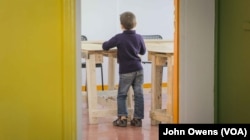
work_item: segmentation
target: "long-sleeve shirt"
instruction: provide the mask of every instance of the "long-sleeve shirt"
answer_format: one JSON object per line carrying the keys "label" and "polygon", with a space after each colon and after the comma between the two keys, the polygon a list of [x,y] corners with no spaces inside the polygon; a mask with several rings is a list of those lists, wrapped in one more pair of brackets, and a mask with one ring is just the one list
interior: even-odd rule
{"label": "long-sleeve shirt", "polygon": [[112,48],[117,47],[117,57],[119,64],[119,73],[122,74],[138,71],[143,69],[141,62],[141,59],[139,55],[143,55],[146,53],[146,49],[144,41],[141,35],[136,33],[136,31],[134,30],[126,30],[121,33],[117,34],[107,41],[104,42],[102,46],[103,50],[108,50]]}

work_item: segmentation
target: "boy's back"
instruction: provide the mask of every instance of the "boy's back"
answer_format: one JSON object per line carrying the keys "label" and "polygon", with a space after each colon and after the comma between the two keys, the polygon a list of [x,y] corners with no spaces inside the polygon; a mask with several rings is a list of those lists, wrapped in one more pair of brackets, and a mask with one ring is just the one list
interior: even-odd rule
{"label": "boy's back", "polygon": [[103,43],[103,49],[105,50],[109,50],[110,48],[117,47],[118,51],[117,52],[117,56],[119,64],[119,73],[121,74],[128,73],[136,71],[141,70],[143,69],[141,64],[141,60],[138,54],[143,55],[145,54],[146,50],[144,41],[141,35],[138,34],[137,35],[135,30],[126,30],[122,33],[118,34],[113,37],[109,40]]}

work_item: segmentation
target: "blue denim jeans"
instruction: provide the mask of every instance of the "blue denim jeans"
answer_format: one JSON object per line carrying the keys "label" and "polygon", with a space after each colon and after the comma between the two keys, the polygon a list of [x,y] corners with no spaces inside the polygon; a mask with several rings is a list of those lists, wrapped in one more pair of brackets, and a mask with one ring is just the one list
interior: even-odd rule
{"label": "blue denim jeans", "polygon": [[126,102],[128,90],[129,90],[130,86],[132,86],[134,93],[134,118],[141,119],[145,118],[144,117],[144,105],[143,86],[144,79],[143,70],[138,71],[119,75],[119,83],[117,100],[118,112],[118,116],[128,116]]}

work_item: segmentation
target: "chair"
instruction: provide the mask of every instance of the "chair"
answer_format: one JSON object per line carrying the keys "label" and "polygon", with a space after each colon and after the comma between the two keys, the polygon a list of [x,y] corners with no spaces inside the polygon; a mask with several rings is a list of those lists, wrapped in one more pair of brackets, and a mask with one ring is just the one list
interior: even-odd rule
{"label": "chair", "polygon": [[161,35],[142,35],[143,39],[163,39]]}
{"label": "chair", "polygon": [[[104,90],[104,86],[103,77],[103,68],[102,63],[98,63],[97,62],[96,67],[101,69],[101,78],[102,86],[102,90]],[[87,37],[85,35],[81,35],[81,41],[87,41]],[[86,68],[86,62],[82,62],[81,66],[82,68]],[[87,83],[87,80],[86,82],[85,86]],[[86,87],[87,90],[87,86],[84,87]]]}
{"label": "chair", "polygon": [[[142,35],[143,39],[153,39],[160,40],[164,38],[160,35]],[[142,61],[143,64],[151,64],[151,62],[149,61]],[[164,66],[165,68],[167,66],[167,62]]]}

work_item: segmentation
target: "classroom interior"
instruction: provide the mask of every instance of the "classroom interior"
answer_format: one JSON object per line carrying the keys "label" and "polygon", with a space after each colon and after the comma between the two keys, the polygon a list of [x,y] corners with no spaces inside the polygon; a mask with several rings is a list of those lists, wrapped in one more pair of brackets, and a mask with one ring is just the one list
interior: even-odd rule
{"label": "classroom interior", "polygon": [[[122,32],[120,25],[119,16],[122,12],[129,11],[133,12],[136,15],[137,25],[135,29],[138,34],[149,37],[160,36],[160,38],[148,38],[150,39],[165,40],[170,42],[174,42],[174,11],[175,9],[174,0],[162,0],[155,2],[148,0],[140,0],[136,1],[128,0],[117,0],[105,1],[99,0],[82,0],[81,5],[81,35],[85,37],[81,40],[84,42],[104,41],[116,34]],[[142,128],[131,127],[129,124],[127,128],[118,128],[112,125],[112,122],[117,118],[116,115],[110,117],[110,115],[98,118],[97,124],[91,124],[89,117],[89,109],[91,113],[91,110],[88,106],[87,97],[84,98],[82,109],[83,109],[83,125],[84,139],[122,139],[145,139],[143,140],[157,139],[158,134],[157,125],[152,125],[150,117],[151,99],[152,92],[151,87],[152,63],[143,63],[148,61],[148,51],[145,55],[141,56],[142,60],[142,65],[144,70],[144,83],[145,119],[144,118]],[[109,69],[109,57],[102,57],[101,67],[96,65],[96,84],[98,91],[96,92],[108,91]],[[162,92],[162,97],[161,102],[163,102],[161,108],[166,108],[167,83],[168,79],[168,71],[167,67],[163,67],[161,78],[162,78],[161,88]],[[82,89],[83,97],[87,95],[88,90],[87,85],[87,77],[86,58],[82,58],[81,62],[85,64],[82,68]],[[115,67],[115,71],[112,73],[116,79],[114,79],[116,90],[118,85],[118,65],[116,62]],[[105,105],[98,104],[99,107],[105,109]],[[103,7],[104,4],[109,6],[107,7]],[[86,43],[81,45],[87,45]],[[94,93],[88,93],[89,95]]]}
{"label": "classroom interior", "polygon": [[[142,0],[135,1],[129,0],[128,1],[122,0],[112,0],[108,1],[94,0],[81,0],[81,34],[87,37],[87,41],[93,41],[106,40],[110,38],[114,35],[122,31],[120,25],[119,16],[122,12],[127,11],[131,11],[135,13],[137,20],[136,32],[142,35],[159,35],[165,40],[174,41],[174,0],[160,0],[156,2],[152,2],[151,0],[142,1]],[[151,64],[142,64],[145,71],[145,84],[149,85],[151,83],[151,79],[150,75],[151,71]],[[107,73],[108,62],[107,58],[104,58],[103,63],[103,77],[104,85],[107,85],[108,80]],[[86,70],[84,67],[81,72],[82,72],[82,85],[84,90],[86,82]],[[101,78],[97,79],[98,88],[101,89],[101,85],[102,83]],[[97,77],[101,77],[102,77],[100,68],[97,68]],[[148,61],[147,54],[142,56],[142,61]],[[164,83],[166,83],[167,77],[165,70],[163,74]],[[115,78],[116,85],[118,81],[118,74],[116,71],[115,75],[116,79]],[[84,57],[81,61],[85,62]],[[110,5],[107,7],[102,5]],[[116,64],[116,70],[118,67]]]}
{"label": "classroom interior", "polygon": [[[249,5],[249,1],[244,0],[237,2],[231,0],[225,1],[222,0],[218,1],[195,0],[191,1],[180,0],[178,19],[179,25],[178,33],[180,34],[177,46],[179,51],[178,62],[179,69],[178,86],[178,123],[225,123],[240,122],[242,123],[249,122],[249,113],[243,111],[249,107],[248,98],[241,99],[241,97],[250,97],[246,95],[249,91],[246,85],[250,79],[243,75],[247,73],[244,68],[249,68],[249,64],[244,63],[245,61],[239,65],[233,60],[234,56],[233,52],[228,53],[228,49],[241,52],[245,49],[248,50],[246,47],[249,41],[246,41],[246,37],[249,36],[249,17],[246,13],[250,10],[245,5]],[[162,0],[162,5],[158,5],[157,10],[150,11],[149,7],[157,5],[156,2],[153,2],[148,6],[146,11],[140,12],[137,13],[144,15],[154,15],[155,20],[153,24],[163,23],[166,15],[155,16],[157,15],[156,11],[161,11],[160,7],[164,7],[167,2]],[[130,5],[132,3],[136,7],[134,11],[139,10],[144,6],[139,6],[142,1],[128,3],[119,1],[116,8],[118,12],[122,7],[127,5],[130,9],[134,7]],[[150,132],[144,133],[138,137],[148,138],[148,134],[155,128],[151,124],[150,128]],[[147,29],[138,28],[143,33],[151,33],[151,30],[147,32],[152,27],[152,23]],[[128,135],[129,132],[125,134],[118,131],[116,133],[110,134],[116,137],[121,133],[121,136]],[[235,77],[232,71],[238,71],[242,77]],[[147,127],[149,123],[146,122],[143,130],[149,130]],[[159,32],[164,31],[163,35],[165,39],[174,39],[172,38],[167,38],[164,35],[166,30],[160,30]],[[244,60],[245,53],[243,53],[239,60]],[[229,34],[227,33],[232,26],[233,30]],[[231,40],[225,40],[225,38],[236,38]],[[231,11],[232,8],[239,9],[236,11]],[[119,31],[119,25],[114,32]],[[148,21],[142,24],[147,26]],[[233,62],[234,66],[229,64],[229,62]],[[173,22],[170,22],[171,26],[173,27]],[[227,68],[233,70],[228,72]],[[237,40],[242,43],[237,44]],[[241,48],[239,50],[233,46]],[[162,78],[167,78],[165,74]],[[144,3],[151,2],[146,0]],[[239,96],[234,95],[238,92]],[[238,69],[236,65],[242,68]],[[149,99],[148,95],[145,99]],[[165,23],[164,25],[170,25]],[[160,28],[166,28],[164,26]],[[166,12],[170,11],[162,11]]]}

